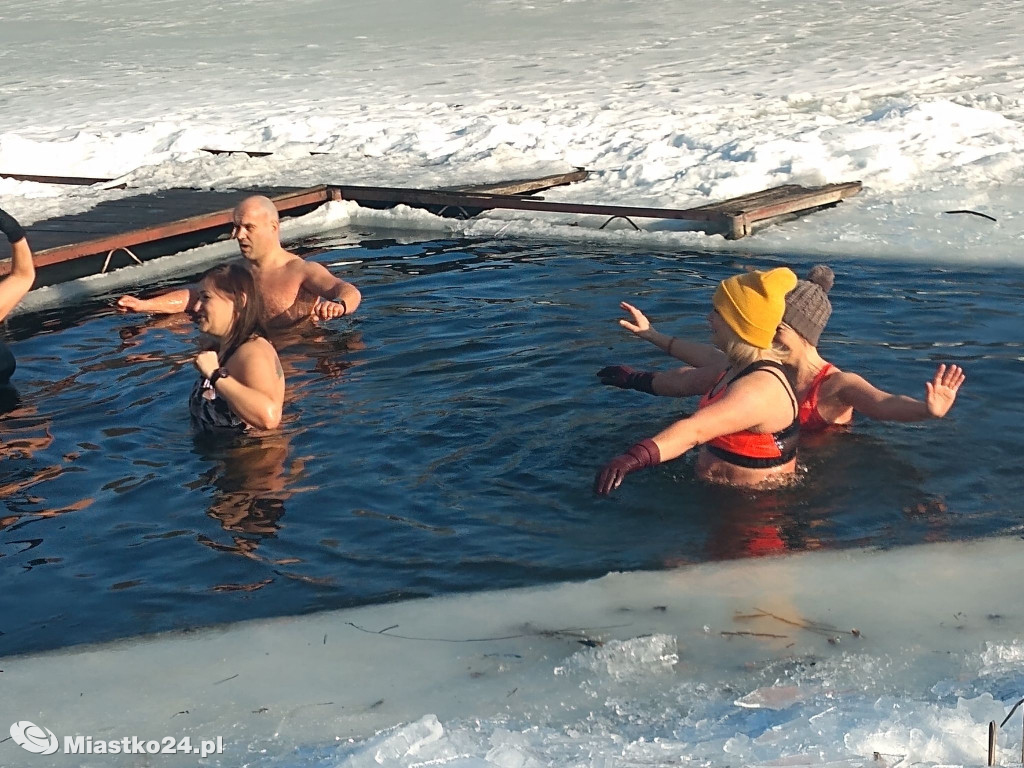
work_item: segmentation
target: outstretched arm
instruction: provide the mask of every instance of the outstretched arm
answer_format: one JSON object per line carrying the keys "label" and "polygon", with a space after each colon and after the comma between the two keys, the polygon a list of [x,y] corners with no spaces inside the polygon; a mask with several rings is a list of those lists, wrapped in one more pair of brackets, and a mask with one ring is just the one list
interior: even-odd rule
{"label": "outstretched arm", "polygon": [[712,367],[723,370],[727,364],[725,354],[712,345],[708,344],[691,342],[661,333],[655,330],[646,316],[636,307],[626,302],[621,302],[620,307],[630,315],[630,319],[620,319],[619,324],[639,337],[653,344],[666,353],[695,368]]}
{"label": "outstretched arm", "polygon": [[187,311],[194,303],[198,294],[197,286],[190,285],[184,288],[177,289],[146,299],[142,299],[129,295],[120,297],[115,305],[120,311],[143,312],[158,314],[173,314]]}
{"label": "outstretched arm", "polygon": [[340,279],[333,275],[321,264],[314,262],[304,262],[304,274],[303,287],[310,292],[316,294],[320,299],[312,312],[317,318],[325,320],[352,314],[358,307],[361,301],[361,293],[355,286]]}
{"label": "outstretched arm", "polygon": [[954,404],[959,389],[966,377],[960,366],[940,364],[931,381],[925,383],[925,397],[923,401],[906,396],[890,394],[875,387],[859,375],[848,373],[836,374],[837,382],[834,398],[875,420],[911,422],[944,417]]}
{"label": "outstretched arm", "polygon": [[606,495],[619,486],[629,473],[678,457],[696,446],[710,441],[717,437],[745,430],[759,425],[762,414],[772,407],[772,394],[755,373],[743,381],[736,382],[721,399],[690,416],[676,422],[649,439],[635,445],[626,453],[614,458],[602,468],[595,481],[595,491]]}
{"label": "outstretched arm", "polygon": [[35,270],[31,250],[22,227],[11,215],[0,209],[0,230],[7,238],[11,244],[11,270],[8,276],[0,282],[0,321],[9,314],[31,288],[35,278]]}
{"label": "outstretched arm", "polygon": [[669,397],[684,397],[704,394],[714,385],[724,369],[714,366],[696,368],[686,367],[658,372],[635,370],[628,366],[617,365],[604,367],[596,374],[604,384],[625,389],[632,389],[650,394]]}

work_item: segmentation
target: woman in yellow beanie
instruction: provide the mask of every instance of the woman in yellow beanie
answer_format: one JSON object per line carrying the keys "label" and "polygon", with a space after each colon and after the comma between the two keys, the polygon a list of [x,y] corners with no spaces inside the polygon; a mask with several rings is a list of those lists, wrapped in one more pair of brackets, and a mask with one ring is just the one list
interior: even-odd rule
{"label": "woman in yellow beanie", "polygon": [[797,285],[797,276],[786,267],[764,272],[749,272],[725,280],[717,287],[709,319],[713,344],[725,355],[729,366],[724,370],[704,370],[704,394],[694,415],[679,421],[608,462],[597,475],[595,490],[605,495],[620,485],[627,474],[677,457],[698,445],[697,474],[708,481],[751,487],[787,480],[795,470],[799,426],[797,401],[780,362],[781,353],[773,348],[774,335],[785,311],[785,295]]}
{"label": "woman in yellow beanie", "polygon": [[[800,405],[801,430],[805,433],[822,431],[832,426],[850,424],[855,411],[875,420],[911,422],[943,418],[952,407],[966,376],[959,366],[939,364],[931,380],[925,383],[925,398],[921,400],[880,390],[861,376],[840,370],[820,356],[816,346],[832,312],[828,293],[834,282],[834,273],[828,266],[819,264],[813,267],[786,297],[786,309],[775,339],[787,352],[785,362],[792,374]],[[669,337],[655,331],[641,311],[631,305],[622,303],[632,319],[619,321],[627,329],[695,368],[685,368],[657,373],[633,370],[625,366],[608,366],[597,373],[604,383],[654,394],[679,397],[702,394],[706,377],[727,367],[728,362],[722,352],[712,346]]]}

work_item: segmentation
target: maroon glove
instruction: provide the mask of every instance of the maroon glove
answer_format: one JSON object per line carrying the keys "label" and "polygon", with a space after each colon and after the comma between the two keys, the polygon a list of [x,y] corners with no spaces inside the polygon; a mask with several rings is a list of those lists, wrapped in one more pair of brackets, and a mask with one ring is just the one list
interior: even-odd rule
{"label": "maroon glove", "polygon": [[11,215],[0,209],[0,230],[7,238],[11,244],[18,242],[25,237],[25,231],[15,219]]}
{"label": "maroon glove", "polygon": [[656,443],[649,439],[645,439],[631,447],[626,453],[615,457],[605,465],[597,476],[595,483],[595,492],[606,495],[616,488],[620,486],[626,475],[643,468],[656,465],[661,462],[660,451]]}
{"label": "maroon glove", "polygon": [[654,372],[635,370],[628,366],[617,365],[603,367],[597,374],[603,384],[626,389],[631,389],[654,395],[653,384]]}

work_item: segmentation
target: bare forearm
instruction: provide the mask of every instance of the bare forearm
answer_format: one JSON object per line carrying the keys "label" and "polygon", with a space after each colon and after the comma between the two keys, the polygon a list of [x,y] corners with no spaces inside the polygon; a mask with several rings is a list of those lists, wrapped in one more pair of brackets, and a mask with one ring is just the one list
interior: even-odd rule
{"label": "bare forearm", "polygon": [[10,274],[0,282],[0,319],[6,317],[9,312],[13,310],[31,288],[35,278],[35,271],[33,263],[31,250],[26,239],[22,238],[11,245],[12,253],[11,259],[12,263]]}
{"label": "bare forearm", "polygon": [[903,395],[890,395],[876,402],[861,404],[861,407],[854,406],[855,410],[872,419],[881,421],[910,422],[923,421],[933,418],[925,402]]}
{"label": "bare forearm", "polygon": [[704,394],[712,387],[724,368],[717,366],[699,368],[687,367],[664,371],[656,373],[651,380],[651,386],[654,394],[661,396],[674,397],[686,397]]}
{"label": "bare forearm", "polygon": [[135,310],[139,311],[161,314],[172,314],[186,311],[194,299],[193,290],[192,286],[174,290],[146,299],[139,300]]}
{"label": "bare forearm", "polygon": [[346,311],[345,315],[352,314],[357,309],[361,301],[361,293],[355,286],[349,283],[342,281],[337,288],[334,296],[328,297],[344,303]]}
{"label": "bare forearm", "polygon": [[11,245],[11,258],[12,264],[10,276],[26,280],[31,284],[35,277],[35,271],[32,252],[28,242],[27,238],[22,238]]}
{"label": "bare forearm", "polygon": [[643,338],[671,356],[694,367],[723,366],[726,358],[723,353],[712,345],[687,341],[673,336],[666,335],[651,328],[638,334]]}
{"label": "bare forearm", "polygon": [[658,447],[662,461],[667,461],[678,457],[697,446],[699,442],[693,430],[685,419],[673,424],[653,437],[653,441]]}

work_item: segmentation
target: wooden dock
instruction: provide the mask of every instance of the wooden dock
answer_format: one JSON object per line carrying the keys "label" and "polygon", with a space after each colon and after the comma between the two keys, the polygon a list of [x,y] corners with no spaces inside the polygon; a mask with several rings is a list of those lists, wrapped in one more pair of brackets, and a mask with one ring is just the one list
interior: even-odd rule
{"label": "wooden dock", "polygon": [[[269,187],[213,192],[178,188],[105,202],[86,212],[43,221],[26,227],[37,265],[37,287],[110,271],[120,267],[230,238],[232,210],[239,200],[250,194],[264,194],[272,199],[283,217],[304,215],[330,200],[350,200],[368,208],[390,208],[401,204],[425,209],[444,217],[469,218],[488,210],[500,209],[597,216],[612,219],[654,218],[696,222],[702,230],[735,239],[750,235],[753,228],[834,205],[861,190],[860,181],[816,187],[782,186],[708,205],[681,209],[552,202],[537,196],[536,192],[586,179],[587,171],[579,169],[570,173],[490,184],[431,190],[341,185],[322,185],[309,188]],[[0,276],[9,273],[10,260],[0,261]]]}
{"label": "wooden dock", "polygon": [[814,187],[786,185],[694,208],[680,209],[552,202],[532,197],[519,197],[471,192],[352,186],[330,186],[332,199],[354,201],[364,207],[387,208],[399,204],[442,211],[442,215],[469,218],[484,210],[505,209],[602,216],[611,219],[653,218],[699,222],[708,234],[721,234],[728,239],[737,239],[750,235],[754,227],[766,225],[785,217],[814,211],[833,206],[861,191],[860,181]]}
{"label": "wooden dock", "polygon": [[[230,238],[233,208],[245,194],[264,194],[273,199],[282,216],[302,215],[316,209],[328,199],[326,185],[310,189],[275,187],[258,188],[244,192],[217,192],[175,189],[100,203],[90,211],[38,222],[26,228],[37,271],[35,288],[100,273]],[[10,261],[0,262],[0,274],[8,274]]]}

